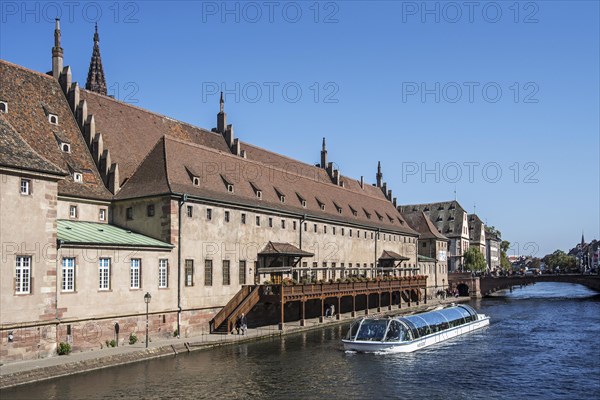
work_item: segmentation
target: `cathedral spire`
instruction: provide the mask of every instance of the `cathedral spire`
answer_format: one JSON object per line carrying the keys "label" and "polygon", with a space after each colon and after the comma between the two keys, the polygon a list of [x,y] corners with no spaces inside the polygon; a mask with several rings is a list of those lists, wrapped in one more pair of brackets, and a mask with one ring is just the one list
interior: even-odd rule
{"label": "cathedral spire", "polygon": [[376,178],[377,186],[377,187],[381,187],[382,185],[382,179],[383,175],[381,171],[381,164],[379,160],[378,163]]}
{"label": "cathedral spire", "polygon": [[325,139],[324,137],[322,143],[321,158],[320,168],[326,169],[327,167],[327,153]]}
{"label": "cathedral spire", "polygon": [[59,78],[63,68],[63,50],[61,46],[61,42],[60,19],[58,18],[55,19],[54,42],[54,46],[52,49],[52,75],[55,79]]}
{"label": "cathedral spire", "polygon": [[224,134],[226,132],[227,128],[227,116],[224,110],[224,106],[225,104],[223,94],[223,92],[221,92],[220,99],[220,110],[218,114],[217,115],[217,129],[216,127],[217,132]]}
{"label": "cathedral spire", "polygon": [[86,89],[91,91],[105,95],[107,94],[106,80],[105,79],[102,63],[99,46],[99,40],[98,27],[96,22],[94,37],[94,42],[93,51],[91,59],[86,85]]}

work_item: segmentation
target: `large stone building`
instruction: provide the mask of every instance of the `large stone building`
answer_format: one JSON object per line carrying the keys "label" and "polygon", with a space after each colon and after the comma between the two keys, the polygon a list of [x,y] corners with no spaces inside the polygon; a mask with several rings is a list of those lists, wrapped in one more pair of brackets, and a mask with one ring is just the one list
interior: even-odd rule
{"label": "large stone building", "polygon": [[71,68],[63,66],[60,26],[56,22],[51,72],[44,74],[0,60],[0,241],[2,245],[0,311],[1,360],[5,361],[43,357],[54,354],[57,342],[71,342],[74,349],[99,348],[113,337],[118,323],[122,338],[132,332],[142,332],[145,321],[144,293],[151,293],[150,331],[155,335],[190,335],[207,329],[209,320],[246,284],[275,279],[258,256],[270,242],[285,243],[305,256],[288,274],[299,279],[336,279],[347,276],[375,276],[383,272],[395,275],[417,268],[417,232],[406,223],[385,183],[379,166],[374,186],[342,175],[328,159],[324,140],[319,166],[306,164],[235,139],[221,100],[216,129],[206,130],[107,97],[97,29],[86,89],[73,82]]}
{"label": "large stone building", "polygon": [[425,215],[437,230],[437,231],[450,240],[448,251],[448,268],[449,272],[454,272],[462,269],[463,253],[470,247],[470,239],[468,225],[467,213],[457,200],[452,201],[422,204],[406,205],[399,206],[398,209],[405,218],[412,218],[411,214]]}
{"label": "large stone building", "polygon": [[485,225],[481,219],[475,214],[469,214],[468,217],[469,234],[470,242],[470,247],[473,247],[479,250],[484,257],[486,256],[486,242]]}

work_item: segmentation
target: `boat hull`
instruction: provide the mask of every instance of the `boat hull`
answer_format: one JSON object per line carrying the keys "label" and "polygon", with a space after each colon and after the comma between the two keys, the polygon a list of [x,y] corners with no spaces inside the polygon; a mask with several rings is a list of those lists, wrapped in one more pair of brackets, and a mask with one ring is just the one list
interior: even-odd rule
{"label": "boat hull", "polygon": [[344,350],[362,352],[379,352],[383,351],[396,352],[412,352],[453,338],[465,334],[469,333],[489,325],[490,319],[486,316],[469,323],[419,338],[415,340],[402,342],[359,341],[355,341],[343,339]]}

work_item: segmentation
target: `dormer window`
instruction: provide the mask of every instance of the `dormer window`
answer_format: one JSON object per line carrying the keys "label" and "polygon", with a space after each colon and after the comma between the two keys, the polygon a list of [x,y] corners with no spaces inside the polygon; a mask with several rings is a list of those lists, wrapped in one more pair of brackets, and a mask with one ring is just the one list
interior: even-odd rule
{"label": "dormer window", "polygon": [[281,203],[285,203],[285,194],[280,190],[276,187],[274,187],[274,189]]}
{"label": "dormer window", "polygon": [[383,219],[383,215],[382,217],[377,211],[375,211],[377,216],[380,221],[384,220]]}
{"label": "dormer window", "polygon": [[8,103],[4,101],[0,101],[0,113],[8,113]]}
{"label": "dormer window", "polygon": [[315,197],[316,200],[318,204],[320,209],[324,211],[325,209],[325,205],[319,198]]}
{"label": "dormer window", "polygon": [[296,194],[303,208],[305,208],[307,207],[307,203],[305,199],[297,192],[296,193]]}
{"label": "dormer window", "polygon": [[233,193],[234,189],[234,186],[232,181],[223,175],[221,175],[222,180],[225,185],[226,189],[229,193]]}
{"label": "dormer window", "polygon": [[71,147],[69,143],[62,143],[60,147],[61,147],[61,151],[65,153],[70,153],[71,151]]}
{"label": "dormer window", "polygon": [[342,214],[342,209],[337,203],[333,202],[334,205],[338,214]]}
{"label": "dormer window", "polygon": [[250,181],[251,182],[249,182],[255,194],[258,199],[262,199],[262,191],[255,183]]}
{"label": "dormer window", "polygon": [[55,114],[50,114],[52,113],[48,114],[48,120],[51,124],[56,125],[58,125],[58,116]]}
{"label": "dormer window", "polygon": [[74,171],[73,176],[74,181],[79,183],[83,182],[83,174],[79,172],[75,172]]}
{"label": "dormer window", "polygon": [[200,178],[196,176],[194,176],[193,178],[192,176],[192,181],[194,186],[200,186]]}
{"label": "dormer window", "polygon": [[371,213],[370,213],[365,209],[363,207],[363,210],[365,214],[365,215],[369,220],[371,217]]}

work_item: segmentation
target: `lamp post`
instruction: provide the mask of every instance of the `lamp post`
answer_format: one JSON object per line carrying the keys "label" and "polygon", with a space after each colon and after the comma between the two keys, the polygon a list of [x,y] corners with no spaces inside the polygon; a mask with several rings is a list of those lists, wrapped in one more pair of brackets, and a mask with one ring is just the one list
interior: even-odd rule
{"label": "lamp post", "polygon": [[151,300],[151,296],[149,292],[147,292],[144,296],[144,301],[146,304],[146,338],[145,347],[148,348],[148,344],[149,340],[148,338],[149,326],[148,316],[149,308],[149,304]]}

